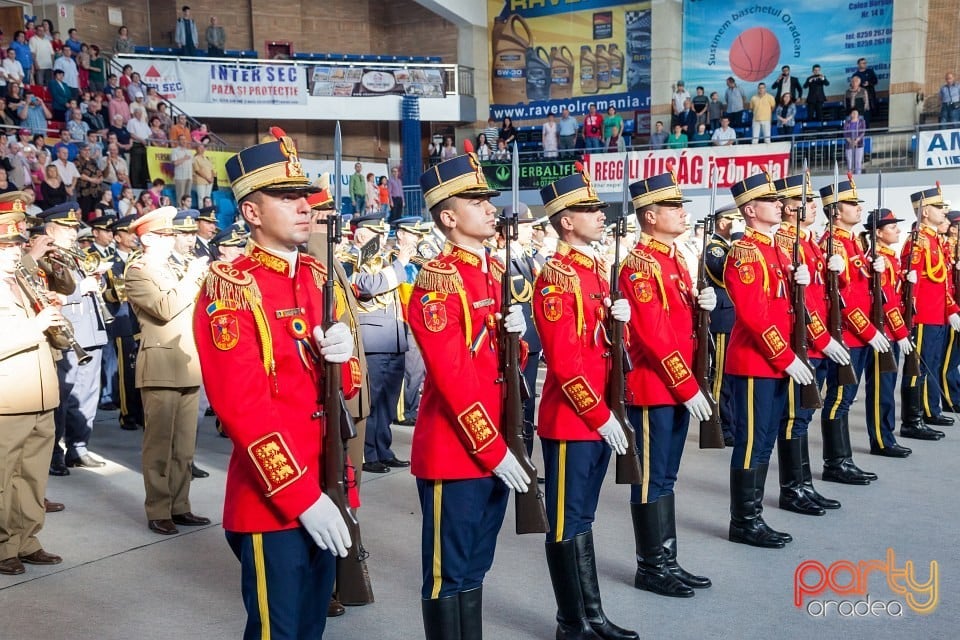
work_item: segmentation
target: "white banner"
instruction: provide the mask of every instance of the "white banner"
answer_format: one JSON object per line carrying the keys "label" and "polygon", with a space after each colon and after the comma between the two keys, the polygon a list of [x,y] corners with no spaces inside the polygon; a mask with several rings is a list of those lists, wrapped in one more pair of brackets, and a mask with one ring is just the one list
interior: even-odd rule
{"label": "white banner", "polygon": [[124,61],[132,66],[134,71],[139,73],[144,84],[155,87],[162,98],[169,100],[184,100],[184,86],[177,68],[177,60],[148,60],[136,58],[132,58]]}
{"label": "white banner", "polygon": [[[776,142],[767,144],[642,151],[631,151],[626,156],[629,167],[630,182],[670,171],[675,173],[678,183],[683,187],[710,188],[710,173],[713,166],[718,168],[718,188],[727,188],[748,176],[763,170],[767,171],[773,179],[784,177],[789,170],[790,142]],[[595,189],[603,193],[619,193],[622,187],[624,167],[624,154],[604,153],[585,156],[584,162],[591,175]]]}
{"label": "white banner", "polygon": [[167,99],[203,103],[244,104],[302,105],[307,104],[307,67],[303,66],[271,64],[225,64],[179,60],[145,60],[125,58],[141,76],[145,84],[157,87],[160,94]]}
{"label": "white banner", "polygon": [[918,146],[917,150],[918,170],[935,169],[960,166],[960,130],[956,129],[921,131],[918,135]]}

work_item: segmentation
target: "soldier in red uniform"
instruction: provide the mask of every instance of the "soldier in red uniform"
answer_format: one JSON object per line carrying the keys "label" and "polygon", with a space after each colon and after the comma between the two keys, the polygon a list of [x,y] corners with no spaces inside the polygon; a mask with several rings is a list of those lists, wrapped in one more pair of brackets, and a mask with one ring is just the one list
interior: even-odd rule
{"label": "soldier in red uniform", "polygon": [[[821,415],[824,467],[822,480],[855,485],[867,485],[877,478],[876,474],[862,470],[853,462],[849,428],[849,409],[856,396],[860,378],[870,357],[869,351],[886,352],[890,350],[890,342],[869,319],[871,298],[870,291],[870,277],[874,271],[882,273],[887,262],[879,255],[871,265],[853,232],[853,227],[861,222],[862,211],[855,184],[851,180],[838,182],[836,194],[832,184],[820,189],[822,204],[827,215],[833,218],[833,253],[843,259],[846,268],[839,275],[839,287],[842,300],[843,340],[850,350],[851,364],[858,382],[844,386],[839,383],[838,364],[831,364],[828,373],[826,394]],[[829,232],[820,240],[821,247],[826,253],[831,240]]]}
{"label": "soldier in red uniform", "polygon": [[[941,376],[941,381],[943,393],[944,410],[953,413],[960,413],[960,333],[951,329],[948,334]],[[960,230],[960,211],[952,210],[946,213],[946,219],[941,229],[941,237],[947,259],[951,267],[950,288],[950,294],[956,301],[957,295],[957,270],[960,270],[960,260],[958,260],[958,230]]]}
{"label": "soldier in red uniform", "polygon": [[960,332],[960,310],[950,291],[950,270],[942,242],[937,233],[938,227],[944,222],[947,207],[938,184],[936,187],[913,193],[911,199],[917,218],[916,242],[910,241],[904,244],[901,254],[901,262],[909,277],[916,277],[913,301],[904,300],[904,304],[914,304],[914,338],[920,362],[920,375],[904,381],[901,387],[902,419],[900,437],[930,440],[943,438],[943,432],[926,426],[948,426],[953,424],[953,419],[941,413],[939,377],[944,359],[948,328]]}
{"label": "soldier in red uniform", "polygon": [[627,442],[622,425],[603,398],[610,369],[610,345],[605,324],[609,313],[619,322],[630,322],[630,304],[622,298],[611,304],[607,268],[591,245],[604,239],[606,203],[598,199],[587,174],[575,173],[540,190],[546,212],[560,239],[556,253],[546,263],[535,283],[532,306],[534,319],[548,365],[540,406],[540,437],[543,449],[546,504],[550,527],[545,544],[547,561],[558,608],[556,638],[598,638],[626,640],[640,636],[611,623],[602,611],[595,558],[592,526],[611,451],[626,453]]}
{"label": "soldier in red uniform", "polygon": [[635,535],[637,568],[634,587],[670,597],[693,597],[694,589],[712,586],[709,578],[692,574],[678,565],[674,490],[691,415],[698,421],[709,417],[711,410],[708,402],[690,368],[695,348],[694,315],[696,307],[711,311],[716,306],[716,295],[710,286],[697,294],[690,279],[690,272],[674,241],[686,230],[687,214],[683,206],[685,200],[673,174],[665,173],[631,184],[630,191],[642,233],[641,240],[625,259],[619,275],[620,287],[631,306],[629,349],[634,368],[627,376],[626,393],[628,416],[637,433],[637,445],[642,464],[643,483],[631,486],[631,512]]}
{"label": "soldier in red uniform", "polygon": [[[816,195],[807,175],[807,200],[803,202],[803,174],[798,174],[774,182],[783,206],[782,221],[775,235],[776,244],[791,257],[799,228],[799,252],[801,262],[806,265],[811,275],[811,281],[805,290],[808,359],[814,370],[818,391],[822,387],[827,376],[829,360],[848,365],[851,359],[844,345],[831,337],[827,328],[827,303],[825,279],[827,269],[839,273],[845,269],[841,256],[833,256],[827,260],[810,230],[816,222],[817,212]],[[779,468],[780,491],[779,504],[781,508],[805,515],[824,515],[826,509],[837,509],[841,506],[838,501],[822,496],[813,486],[809,454],[808,427],[816,410],[802,407],[800,389],[791,379],[788,383],[787,407],[781,420],[777,445]],[[803,221],[798,220],[804,210]]]}
{"label": "soldier in red uniform", "polygon": [[[800,386],[814,381],[813,372],[788,345],[794,316],[790,294],[792,265],[789,256],[774,243],[774,227],[781,222],[782,207],[775,186],[766,173],[759,173],[733,185],[731,192],[747,226],[744,237],[734,243],[727,258],[724,281],[736,311],[736,318],[730,339],[726,368],[733,389],[735,443],[731,460],[731,519],[728,536],[731,541],[765,548],[783,548],[793,537],[769,527],[762,518],[762,504],[770,456],[785,412],[790,379]],[[809,285],[811,281],[808,266],[802,263],[793,275],[795,284]]]}
{"label": "soldier in red uniform", "polygon": [[[496,209],[488,200],[499,192],[489,188],[476,155],[470,153],[442,162],[420,176],[424,199],[433,219],[447,239],[440,256],[424,265],[417,277],[408,310],[409,325],[421,350],[427,373],[412,443],[411,470],[416,479],[422,510],[422,612],[427,639],[460,639],[462,628],[477,638],[482,626],[482,583],[493,561],[497,535],[502,524],[510,489],[525,492],[530,479],[509,449],[500,425],[502,391],[499,376],[498,345],[503,264],[489,254],[483,243],[495,235]],[[503,324],[507,331],[522,335],[527,327],[518,304],[512,306]]]}
{"label": "soldier in red uniform", "polygon": [[334,579],[336,556],[346,556],[351,539],[336,504],[321,490],[323,422],[317,415],[317,390],[322,384],[324,362],[349,364],[354,343],[348,326],[337,322],[325,333],[319,328],[323,310],[321,288],[327,277],[325,266],[297,249],[309,238],[311,210],[305,195],[315,190],[303,174],[294,143],[280,129],[271,129],[276,139],[250,147],[228,160],[226,167],[241,214],[252,230],[246,253],[231,263],[214,262],[199,297],[194,317],[194,332],[208,397],[234,447],[228,467],[223,522],[228,542],[241,563],[243,600],[248,616],[244,638],[322,638]]}

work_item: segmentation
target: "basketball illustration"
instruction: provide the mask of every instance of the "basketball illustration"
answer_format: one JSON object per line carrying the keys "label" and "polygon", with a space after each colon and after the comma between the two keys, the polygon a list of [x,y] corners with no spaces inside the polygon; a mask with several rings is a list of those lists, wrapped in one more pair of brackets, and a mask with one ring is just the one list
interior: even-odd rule
{"label": "basketball illustration", "polygon": [[780,57],[780,45],[778,39],[770,29],[763,27],[753,27],[744,31],[735,39],[730,48],[729,61],[732,72],[742,80],[750,82],[760,81],[769,75],[776,67]]}

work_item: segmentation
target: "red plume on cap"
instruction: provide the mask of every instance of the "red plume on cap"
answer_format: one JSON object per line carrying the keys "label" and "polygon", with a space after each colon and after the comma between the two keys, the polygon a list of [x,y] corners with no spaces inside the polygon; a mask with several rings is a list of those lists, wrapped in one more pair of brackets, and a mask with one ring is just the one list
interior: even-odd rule
{"label": "red plume on cap", "polygon": [[848,171],[846,175],[847,175],[848,181],[852,182],[853,180],[853,173]]}
{"label": "red plume on cap", "polygon": [[280,139],[287,136],[284,130],[279,127],[274,126],[269,129],[270,134],[279,140]]}
{"label": "red plume on cap", "polygon": [[475,153],[475,147],[470,139],[464,139],[463,145],[465,153]]}
{"label": "red plume on cap", "polygon": [[583,173],[584,169],[584,166],[582,162],[578,160],[574,164],[574,168],[577,173]]}

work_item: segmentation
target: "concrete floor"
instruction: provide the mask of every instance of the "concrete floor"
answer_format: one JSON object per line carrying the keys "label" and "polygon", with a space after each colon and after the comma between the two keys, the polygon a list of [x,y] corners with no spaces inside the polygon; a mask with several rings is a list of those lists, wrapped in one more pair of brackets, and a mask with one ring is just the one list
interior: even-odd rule
{"label": "concrete floor", "polygon": [[[803,517],[777,509],[776,464],[770,471],[765,517],[773,527],[791,532],[796,540],[783,550],[763,550],[727,542],[729,451],[699,451],[692,428],[677,488],[681,564],[713,578],[714,587],[686,600],[664,598],[633,589],[633,542],[627,505],[629,488],[613,484],[612,471],[602,495],[595,531],[605,609],[616,623],[637,629],[643,637],[700,638],[871,638],[954,638],[960,625],[960,571],[957,461],[960,456],[960,426],[946,428],[949,437],[939,442],[901,441],[915,451],[906,461],[869,456],[861,403],[852,417],[855,458],[860,466],[878,473],[881,479],[866,488],[816,482],[820,491],[843,502],[843,508],[824,517]],[[245,617],[239,596],[239,567],[225,543],[219,524],[229,442],[216,436],[212,417],[204,420],[196,460],[212,477],[192,483],[193,512],[212,517],[215,524],[167,538],[146,529],[139,461],[140,432],[120,431],[114,413],[103,413],[97,425],[91,449],[110,463],[100,470],[74,470],[68,478],[50,478],[48,498],[67,503],[67,511],[49,516],[41,538],[45,548],[64,557],[61,566],[31,567],[20,577],[0,577],[0,640],[118,639],[187,637],[214,640],[241,637]],[[396,469],[385,475],[365,474],[360,518],[377,602],[329,621],[326,638],[422,638],[419,608],[419,509],[413,477]],[[917,581],[928,581],[931,560],[939,565],[938,607],[924,616],[904,605],[902,616],[843,617],[833,608],[823,619],[793,605],[794,571],[806,559],[823,562],[885,560],[888,548],[895,550],[897,569],[911,561]],[[555,609],[539,536],[514,536],[511,505],[499,542],[496,561],[485,585],[485,632],[487,639],[553,639]],[[906,601],[892,590],[880,572],[867,576],[870,601]],[[412,429],[395,426],[396,454],[408,458]],[[819,434],[811,441],[815,469],[819,469]],[[864,600],[827,592],[819,600]],[[845,585],[850,577],[841,571],[836,581]]]}

